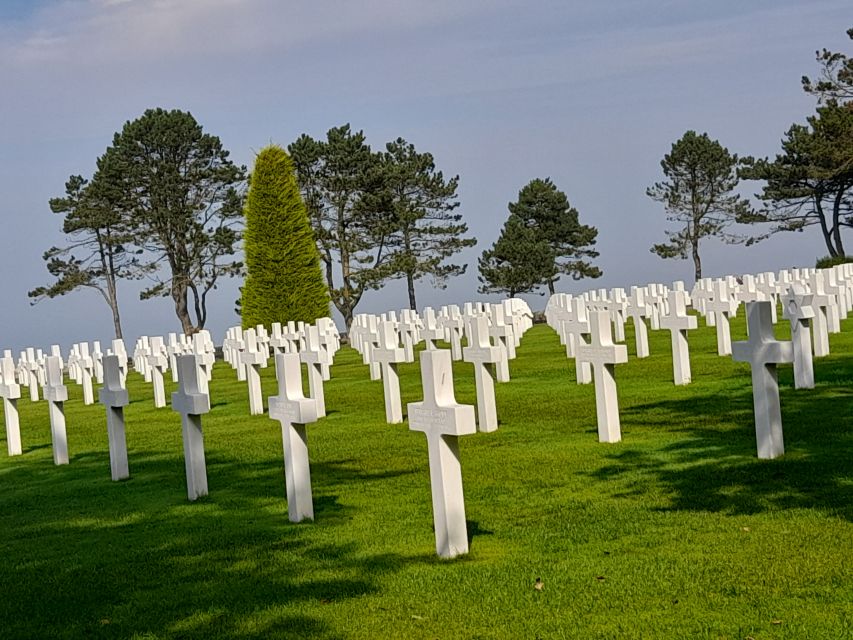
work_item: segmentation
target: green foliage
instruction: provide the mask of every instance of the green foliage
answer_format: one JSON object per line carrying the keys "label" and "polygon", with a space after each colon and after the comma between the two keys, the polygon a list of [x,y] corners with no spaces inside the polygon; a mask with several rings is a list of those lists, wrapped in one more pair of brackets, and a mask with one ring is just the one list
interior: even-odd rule
{"label": "green foliage", "polygon": [[436,171],[433,156],[428,153],[418,153],[412,145],[400,138],[386,145],[387,152],[382,155],[382,177],[386,204],[376,208],[390,210],[390,217],[385,220],[388,226],[385,243],[388,252],[387,264],[382,271],[386,278],[405,278],[407,282],[410,308],[417,309],[414,282],[429,275],[434,287],[445,288],[447,278],[464,274],[467,265],[449,264],[445,260],[466,248],[476,245],[476,239],[463,237],[469,231],[460,214],[452,213],[459,205],[457,198],[458,176],[445,180],[441,171]]}
{"label": "green foliage", "polygon": [[[805,91],[818,97],[819,101],[825,103],[834,102],[844,102],[853,100],[853,59],[842,53],[828,51],[824,48],[816,53],[816,58],[821,67],[820,75],[814,80],[804,75],[801,81]],[[853,41],[853,27],[846,32],[849,38]]]}
{"label": "green foliage", "polygon": [[140,295],[144,299],[156,296],[171,296],[184,333],[191,334],[204,327],[207,317],[207,296],[215,288],[220,277],[232,277],[242,273],[242,263],[233,258],[239,238],[238,226],[242,220],[242,187],[245,181],[245,167],[234,165],[218,137],[204,133],[201,126],[190,113],[177,110],[149,109],[138,119],[126,122],[121,132],[115,134],[112,145],[98,162],[98,169],[111,200],[119,206],[133,232],[135,244],[146,252],[148,268],[166,264],[168,273],[154,276],[155,284]]}
{"label": "green foliage", "polygon": [[527,226],[519,216],[510,214],[497,240],[490,249],[484,250],[479,260],[479,292],[484,293],[506,293],[511,297],[521,293],[531,292],[543,285],[552,277],[555,260],[554,252],[546,240],[541,237],[534,228]]}
{"label": "green foliage", "polygon": [[742,238],[725,231],[733,223],[747,220],[752,212],[747,201],[732,192],[738,185],[737,167],[741,164],[737,155],[733,155],[716,140],[711,140],[706,132],[701,135],[688,130],[672,147],[670,153],[665,155],[660,164],[666,181],[656,183],[646,190],[647,195],[664,206],[667,219],[680,225],[676,230],[666,230],[666,242],[652,246],[651,251],[663,258],[693,259],[695,280],[701,279],[702,270],[699,250],[700,240],[714,236],[728,242],[741,242]]}
{"label": "green foliage", "polygon": [[765,210],[755,213],[746,221],[772,224],[770,231],[755,238],[759,240],[780,231],[801,231],[811,226],[819,226],[830,257],[843,256],[845,252],[841,231],[843,227],[853,226],[853,118],[853,103],[840,105],[833,102],[818,108],[816,114],[807,119],[807,125],[793,124],[782,141],[782,151],[772,162],[768,159],[747,159],[740,172],[742,177],[766,182],[759,196],[767,205]]}
{"label": "green foliage", "polygon": [[304,134],[287,148],[294,163],[303,200],[308,210],[331,299],[349,328],[356,308],[366,290],[379,288],[383,280],[388,257],[385,245],[385,238],[390,229],[388,211],[384,207],[381,156],[371,151],[362,131],[353,133],[348,124],[328,130],[326,141],[318,141]]}
{"label": "green foliage", "polygon": [[[357,352],[345,346],[337,355],[325,393],[330,415],[307,428],[316,523],[288,523],[279,428],[266,416],[248,416],[247,392],[224,362],[217,362],[210,386],[213,409],[203,418],[210,496],[187,503],[179,417],[152,405],[152,387],[131,371],[127,381],[132,403],[125,409],[131,479],[112,483],[102,405],[83,406],[81,386],[70,384],[66,410],[72,464],[57,468],[52,462],[46,404],[19,400],[24,455],[0,458],[0,594],[3,638],[291,638],[369,640],[390,638],[599,639],[762,638],[780,640],[837,640],[849,637],[853,620],[850,550],[853,539],[853,393],[853,318],[831,337],[831,356],[815,360],[816,389],[794,390],[791,364],[778,367],[787,454],[774,461],[757,460],[749,366],[716,356],[715,329],[702,326],[690,334],[693,381],[688,387],[673,387],[669,332],[650,332],[651,357],[616,366],[623,442],[604,445],[596,440],[594,386],[575,384],[557,335],[545,325],[527,331],[512,363],[512,382],[496,385],[500,430],[460,438],[470,554],[452,562],[435,558],[427,447],[423,434],[385,423],[382,382],[371,382]],[[398,366],[403,404],[423,398],[417,363]],[[476,405],[473,365],[455,362],[456,400]],[[264,396],[276,393],[273,367],[261,370]],[[732,319],[733,340],[745,339],[745,316]],[[781,316],[776,335],[788,339],[788,324]]]}
{"label": "green foliage", "polygon": [[816,263],[815,268],[820,269],[827,269],[839,265],[849,263],[853,263],[853,256],[826,256],[817,260]]}
{"label": "green foliage", "polygon": [[245,211],[244,251],[247,275],[241,291],[241,312],[243,327],[247,328],[262,324],[268,327],[274,322],[301,321],[312,323],[318,318],[328,316],[328,294],[320,268],[316,244],[295,176],[292,162],[286,152],[280,147],[273,145],[261,150],[257,157],[246,200]]}
{"label": "green foliage", "polygon": [[550,178],[533,180],[520,190],[517,202],[508,204],[509,211],[521,219],[526,226],[534,231],[538,239],[548,244],[553,256],[553,263],[541,273],[541,280],[547,283],[550,293],[554,294],[554,285],[561,275],[570,275],[575,281],[585,277],[597,278],[602,275],[602,271],[583,258],[595,258],[600,254],[592,248],[595,244],[598,231],[595,227],[580,224],[578,211],[570,205],[566,194],[558,189]]}
{"label": "green foliage", "polygon": [[63,247],[52,247],[42,255],[49,273],[56,278],[51,285],[37,287],[28,293],[34,304],[46,298],[61,296],[83,288],[93,289],[99,293],[111,309],[116,337],[121,339],[122,333],[117,293],[117,280],[138,277],[147,270],[140,265],[137,251],[127,246],[133,241],[128,222],[114,202],[110,200],[108,190],[104,189],[100,176],[97,172],[91,182],[78,175],[71,176],[66,183],[66,196],[50,199],[50,208],[55,213],[64,214],[63,231],[68,237],[68,244]]}

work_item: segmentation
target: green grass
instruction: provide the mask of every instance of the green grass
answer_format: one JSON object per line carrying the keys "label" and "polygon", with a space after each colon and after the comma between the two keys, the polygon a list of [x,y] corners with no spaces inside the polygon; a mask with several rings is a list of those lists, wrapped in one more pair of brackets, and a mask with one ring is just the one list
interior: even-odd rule
{"label": "green grass", "polygon": [[[308,428],[316,522],[293,525],[287,519],[279,425],[264,416],[249,417],[246,387],[224,363],[217,364],[211,389],[212,411],[204,419],[210,497],[187,502],[179,416],[168,409],[154,410],[151,389],[134,373],[129,380],[132,403],[126,411],[131,479],[111,483],[103,407],[82,405],[80,388],[72,385],[66,407],[71,465],[53,466],[46,404],[20,400],[24,456],[9,459],[0,433],[0,638],[551,638],[853,638],[853,318],[832,341],[833,356],[815,361],[816,390],[793,390],[791,367],[779,369],[787,455],[773,462],[756,459],[749,366],[716,356],[713,327],[690,332],[693,384],[672,386],[668,332],[651,332],[651,359],[636,360],[629,328],[630,363],[617,367],[623,442],[610,445],[597,443],[593,386],[576,386],[572,366],[551,329],[539,325],[527,333],[511,368],[513,381],[497,386],[499,431],[460,438],[471,553],[450,562],[435,557],[425,437],[401,425],[385,425],[381,382],[371,382],[355,351],[342,349],[325,392],[329,416]],[[418,368],[411,364],[401,368],[403,403],[421,400]],[[456,364],[457,400],[475,403],[471,365]],[[264,395],[275,394],[273,369],[264,370]],[[743,313],[734,321],[735,340],[744,338]],[[532,587],[537,576],[545,583],[541,593]]]}

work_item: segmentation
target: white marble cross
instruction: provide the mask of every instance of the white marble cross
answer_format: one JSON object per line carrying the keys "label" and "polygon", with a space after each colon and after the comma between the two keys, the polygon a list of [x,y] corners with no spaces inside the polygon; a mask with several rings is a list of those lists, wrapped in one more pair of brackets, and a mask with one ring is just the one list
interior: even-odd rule
{"label": "white marble cross", "polygon": [[103,358],[104,387],[99,390],[99,401],[106,409],[111,473],[112,481],[118,481],[129,477],[129,470],[125,428],[124,407],[129,404],[129,395],[122,383],[119,356],[109,355]]}
{"label": "white marble cross", "polygon": [[240,353],[241,363],[245,368],[249,395],[249,403],[250,415],[259,415],[264,413],[264,407],[260,375],[260,368],[265,356],[258,347],[255,329],[248,329],[244,331],[244,341],[245,349]]}
{"label": "white marble cross", "polygon": [[731,355],[731,339],[729,318],[735,314],[739,303],[729,296],[728,286],[725,280],[716,280],[714,284],[714,291],[713,298],[706,301],[705,306],[707,311],[713,313],[715,318],[718,350],[718,356]]}
{"label": "white marble cross", "polygon": [[668,313],[660,315],[660,327],[669,330],[671,334],[672,357],[673,363],[674,381],[675,385],[684,385],[690,383],[691,377],[689,350],[687,335],[688,330],[697,328],[697,317],[687,314],[687,294],[681,290],[671,290],[668,296]]}
{"label": "white marble cross", "polygon": [[379,363],[382,368],[382,372],[386,417],[386,422],[390,424],[402,423],[403,419],[399,382],[398,364],[406,361],[405,349],[400,346],[398,333],[392,322],[379,322],[379,345],[373,349],[372,356],[374,360]]}
{"label": "white marble cross", "polygon": [[448,558],[467,553],[468,545],[461,466],[459,455],[458,436],[476,433],[474,406],[457,404],[454,396],[451,353],[445,350],[426,351],[420,353],[421,374],[424,393],[424,401],[408,404],[407,408],[410,430],[424,432],[427,438],[437,555]]}
{"label": "white marble cross", "polygon": [[281,423],[288,511],[289,519],[293,522],[314,518],[306,429],[304,425],[318,421],[317,404],[313,399],[303,397],[302,378],[299,355],[295,353],[276,353],[275,362],[278,385],[278,395],[269,397],[269,417]]}
{"label": "white marble cross", "polygon": [[210,412],[210,399],[206,392],[207,382],[198,364],[196,354],[178,356],[179,390],[172,393],[172,409],[180,414],[182,419],[182,429],[188,497],[190,502],[208,494],[208,489],[201,415]]}
{"label": "white marble cross", "polygon": [[68,398],[67,388],[64,384],[63,373],[59,358],[50,355],[46,360],[46,375],[45,398],[48,402],[52,441],[54,464],[59,465],[68,464],[69,460],[66,426],[64,411],[64,403]]}
{"label": "white marble cross", "polygon": [[794,381],[796,389],[813,388],[815,387],[813,366],[810,321],[816,315],[812,304],[813,295],[806,292],[806,288],[799,284],[792,284],[788,292],[782,296],[783,316],[789,320],[791,329],[794,363]]}
{"label": "white marble cross", "polygon": [[123,339],[116,339],[112,341],[112,354],[119,356],[119,363],[121,374],[121,382],[122,386],[126,386],[126,380],[128,372],[128,358],[126,348]]}
{"label": "white marble cross", "polygon": [[94,391],[93,387],[94,363],[89,351],[89,345],[86,341],[79,344],[79,358],[77,361],[83,389],[83,397],[84,405],[89,405],[94,404]]}
{"label": "white marble cross", "polygon": [[22,449],[17,401],[21,396],[20,386],[15,379],[15,365],[11,353],[7,351],[0,361],[0,396],[3,400],[8,456],[22,455]]}
{"label": "white marble cross", "polygon": [[166,354],[162,337],[158,336],[154,336],[149,339],[150,348],[147,358],[147,363],[150,370],[153,389],[154,403],[155,408],[162,408],[166,406],[166,401],[164,381],[164,373],[168,365],[168,358]]}
{"label": "white marble cross", "polygon": [[462,346],[461,342],[464,330],[464,320],[461,315],[458,306],[451,305],[446,308],[446,313],[440,318],[439,323],[445,330],[446,334],[449,339],[450,343],[452,358],[454,361],[462,360]]}
{"label": "white marble cross", "polygon": [[484,316],[475,316],[468,319],[468,345],[463,350],[463,360],[474,365],[477,400],[477,413],[478,427],[481,432],[491,432],[497,430],[498,426],[495,395],[495,364],[500,361],[503,356],[502,348],[491,344],[488,326],[488,319]]}
{"label": "white marble cross", "polygon": [[644,318],[650,315],[651,311],[645,300],[645,289],[642,287],[632,287],[630,296],[628,298],[627,314],[632,318],[635,334],[636,353],[638,358],[644,358],[649,356],[648,331]]}
{"label": "white marble cross", "polygon": [[101,349],[101,345],[99,341],[94,341],[91,355],[93,363],[93,367],[95,380],[98,384],[103,384],[104,377],[103,368],[103,353]]}
{"label": "white marble cross", "polygon": [[815,312],[812,327],[815,357],[823,357],[829,355],[830,351],[829,341],[830,321],[836,305],[836,297],[825,292],[824,285],[824,277],[823,272],[818,270],[813,273],[810,279],[810,292],[812,296],[811,305]]}
{"label": "white marble cross", "polygon": [[331,362],[328,351],[321,346],[318,328],[308,324],[305,328],[305,349],[299,352],[299,359],[307,365],[309,382],[309,396],[316,402],[318,417],[326,417],[324,390],[324,367],[328,368]]}
{"label": "white marble cross", "polygon": [[589,363],[593,367],[599,441],[612,443],[621,441],[621,433],[616,383],[614,373],[614,365],[628,362],[627,346],[613,343],[609,313],[604,311],[590,312],[590,344],[577,344],[576,351],[576,360]]}
{"label": "white marble cross", "polygon": [[747,320],[749,328],[749,341],[733,343],[733,360],[751,364],[755,423],[757,441],[758,457],[762,459],[776,458],[784,453],[784,446],[779,393],[776,367],[778,363],[793,362],[793,348],[791,342],[781,342],[774,339],[770,303],[769,301],[747,303]]}
{"label": "white marble cross", "polygon": [[446,332],[443,326],[439,326],[434,309],[427,307],[424,309],[423,326],[421,331],[421,335],[425,343],[426,350],[433,350],[438,349],[436,342],[440,340],[445,340],[446,336]]}

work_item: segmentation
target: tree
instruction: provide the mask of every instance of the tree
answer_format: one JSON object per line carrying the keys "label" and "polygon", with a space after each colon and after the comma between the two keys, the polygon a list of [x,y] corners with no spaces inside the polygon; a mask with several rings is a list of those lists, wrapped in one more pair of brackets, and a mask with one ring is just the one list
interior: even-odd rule
{"label": "tree", "polygon": [[[816,58],[821,67],[820,73],[814,81],[804,75],[801,81],[805,91],[817,97],[820,103],[836,102],[841,103],[853,100],[853,59],[841,53],[832,52],[825,49],[816,52]],[[853,27],[846,32],[849,38],[853,41]]]}
{"label": "tree", "polygon": [[548,244],[553,256],[553,262],[543,271],[542,280],[546,283],[551,294],[555,292],[554,286],[561,275],[570,275],[575,281],[585,277],[598,278],[603,274],[600,269],[588,263],[584,258],[595,258],[599,253],[591,248],[595,245],[598,230],[594,227],[580,224],[578,211],[570,205],[565,193],[558,190],[549,177],[544,180],[534,179],[519,191],[518,202],[508,204],[509,211],[520,218],[526,226],[534,231],[538,238]]}
{"label": "tree", "polygon": [[415,281],[430,275],[434,286],[444,288],[449,277],[464,274],[467,265],[447,264],[446,259],[466,248],[476,245],[476,239],[462,237],[469,231],[461,215],[452,212],[460,205],[457,199],[458,176],[445,180],[441,171],[436,171],[433,156],[428,153],[418,153],[412,145],[400,138],[386,145],[387,151],[383,154],[382,177],[387,201],[384,207],[380,205],[373,208],[377,211],[390,210],[390,217],[385,219],[386,225],[387,266],[382,272],[388,279],[406,278],[410,308],[416,310]]}
{"label": "tree", "polygon": [[204,133],[201,126],[190,113],[177,110],[149,109],[137,120],[127,122],[99,162],[99,169],[113,200],[119,204],[134,235],[134,243],[148,255],[147,266],[153,269],[165,263],[169,269],[163,276],[153,275],[155,284],[141,293],[143,299],[158,296],[171,296],[184,333],[191,334],[204,327],[207,317],[207,296],[216,288],[219,277],[232,277],[241,273],[242,264],[233,258],[239,237],[238,225],[242,222],[242,187],[245,181],[245,167],[234,165],[218,137]]}
{"label": "tree", "polygon": [[747,159],[740,172],[742,177],[767,182],[758,197],[769,206],[750,217],[749,222],[772,223],[770,231],[753,239],[760,240],[780,231],[801,231],[810,226],[818,225],[830,257],[841,257],[846,254],[841,233],[842,227],[853,227],[853,103],[841,104],[831,102],[818,108],[816,115],[809,117],[806,125],[791,125],[782,142],[782,151],[772,162],[767,159]]}
{"label": "tree", "polygon": [[739,183],[737,172],[740,161],[737,155],[733,155],[716,140],[711,140],[706,133],[700,135],[688,130],[672,147],[670,153],[664,156],[661,165],[666,181],[654,183],[645,193],[654,200],[663,203],[668,220],[684,225],[674,231],[666,230],[667,242],[653,245],[651,251],[663,258],[687,259],[691,254],[694,264],[696,281],[703,276],[699,249],[701,239],[715,237],[729,243],[742,241],[741,237],[728,233],[725,229],[732,223],[746,220],[752,212],[747,201],[732,192]]}
{"label": "tree", "polygon": [[50,199],[50,208],[55,213],[64,214],[63,231],[70,239],[65,247],[52,247],[43,255],[48,271],[56,280],[51,285],[38,287],[28,293],[34,304],[46,298],[54,298],[82,288],[92,288],[101,295],[111,310],[116,338],[123,338],[117,292],[117,281],[122,278],[135,277],[141,272],[137,253],[126,247],[131,238],[124,216],[107,197],[97,172],[91,183],[79,175],[71,176],[65,186],[66,196]]}
{"label": "tree", "polygon": [[242,325],[246,328],[262,324],[268,327],[274,322],[301,321],[312,323],[318,318],[328,316],[329,308],[328,292],[323,280],[317,249],[305,206],[300,194],[291,159],[281,147],[273,145],[261,150],[257,156],[246,200],[244,241],[247,276],[242,290],[241,305]]}
{"label": "tree", "polygon": [[[384,269],[388,261],[386,239],[391,227],[383,193],[381,157],[366,144],[363,132],[352,133],[349,124],[328,130],[326,141],[318,141],[304,134],[287,148],[293,160],[302,195],[309,213],[332,302],[342,315],[348,330],[354,315],[354,311],[366,290],[378,288],[387,274]],[[340,274],[334,273],[337,264]]]}
{"label": "tree", "polygon": [[480,293],[507,293],[509,297],[532,291],[547,283],[542,274],[551,274],[555,258],[553,251],[546,241],[539,236],[535,229],[528,227],[518,215],[510,214],[497,240],[490,249],[484,250],[479,260],[479,269]]}

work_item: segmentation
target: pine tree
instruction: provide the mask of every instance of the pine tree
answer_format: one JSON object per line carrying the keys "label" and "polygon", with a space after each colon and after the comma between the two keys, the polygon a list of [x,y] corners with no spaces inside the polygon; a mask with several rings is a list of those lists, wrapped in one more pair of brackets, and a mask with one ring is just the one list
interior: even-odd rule
{"label": "pine tree", "polygon": [[251,178],[245,209],[246,227],[244,233],[244,241],[247,276],[243,287],[241,300],[242,324],[247,328],[262,324],[268,327],[274,322],[301,321],[313,323],[317,318],[329,315],[329,294],[323,279],[317,249],[306,209],[300,193],[291,159],[281,146],[271,145],[258,154]]}
{"label": "pine tree", "polygon": [[520,218],[528,228],[534,231],[538,239],[548,244],[553,254],[553,260],[542,276],[552,295],[555,291],[554,286],[561,275],[570,275],[575,281],[585,277],[597,278],[602,275],[601,270],[588,262],[585,258],[595,258],[599,253],[593,249],[599,231],[594,227],[579,223],[579,212],[571,206],[565,193],[559,190],[550,179],[533,179],[519,193],[518,202],[508,204],[509,211]]}
{"label": "pine tree", "polygon": [[535,229],[528,227],[518,215],[511,214],[507,220],[499,237],[491,248],[483,252],[479,260],[479,279],[482,284],[478,291],[482,293],[507,293],[511,298],[519,293],[531,292],[549,280],[554,262],[554,254],[546,241],[539,237]]}
{"label": "pine tree", "polygon": [[459,205],[457,198],[458,176],[445,180],[442,172],[436,170],[433,156],[429,153],[418,153],[412,144],[400,138],[386,145],[387,152],[383,156],[383,177],[390,218],[388,222],[391,230],[386,239],[389,253],[387,271],[389,279],[406,278],[410,309],[416,309],[415,282],[428,275],[434,287],[445,289],[447,278],[464,274],[467,265],[447,262],[453,255],[476,244],[476,239],[463,237],[469,231],[460,214],[453,212]]}

